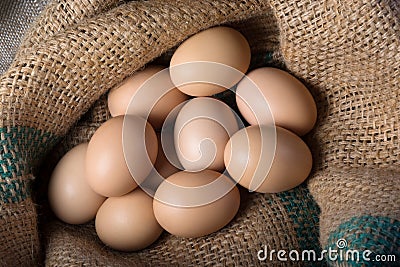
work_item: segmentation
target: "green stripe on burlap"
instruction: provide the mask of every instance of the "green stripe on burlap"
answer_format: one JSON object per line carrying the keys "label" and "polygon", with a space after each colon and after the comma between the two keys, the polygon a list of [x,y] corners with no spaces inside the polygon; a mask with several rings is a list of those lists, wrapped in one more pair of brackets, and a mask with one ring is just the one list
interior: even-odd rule
{"label": "green stripe on burlap", "polygon": [[365,215],[366,216],[354,217],[347,221],[342,223],[334,232],[330,233],[328,240],[328,244],[325,249],[327,250],[337,250],[337,253],[332,253],[332,256],[327,255],[328,261],[331,265],[348,266],[400,266],[400,221],[391,218],[385,217]]}
{"label": "green stripe on burlap", "polygon": [[253,69],[261,67],[273,66],[276,67],[276,63],[274,60],[274,51],[266,51],[265,53],[261,53],[254,55],[252,55],[251,62],[249,69]]}
{"label": "green stripe on burlap", "polygon": [[30,196],[30,184],[33,178],[31,174],[38,161],[57,140],[56,136],[46,132],[27,127],[4,127],[0,129],[0,201],[4,203],[15,203],[23,201]]}
{"label": "green stripe on burlap", "polygon": [[304,266],[326,266],[326,260],[319,260],[322,250],[319,241],[319,218],[320,210],[316,202],[315,202],[306,185],[302,184],[294,189],[276,194],[284,206],[293,224],[293,228],[294,228],[300,250],[298,251],[300,255],[304,251],[315,251],[315,260],[313,255],[305,257],[303,263]]}

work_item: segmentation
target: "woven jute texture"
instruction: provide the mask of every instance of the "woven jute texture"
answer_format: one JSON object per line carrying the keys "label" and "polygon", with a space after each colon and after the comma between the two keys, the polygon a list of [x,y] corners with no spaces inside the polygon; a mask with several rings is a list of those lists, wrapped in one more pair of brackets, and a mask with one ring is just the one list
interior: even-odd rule
{"label": "woven jute texture", "polygon": [[[312,147],[315,164],[314,172],[307,185],[321,208],[320,225],[320,241],[323,248],[337,249],[337,240],[345,239],[347,243],[346,249],[371,250],[375,254],[395,254],[399,265],[400,229],[400,187],[398,182],[400,171],[399,139],[400,87],[400,1],[332,1],[316,2],[296,1],[298,5],[272,3],[280,25],[281,51],[287,67],[295,75],[303,79],[311,90],[318,104],[319,116],[317,126],[308,139]],[[362,264],[354,261],[339,261],[329,262],[335,264]],[[363,262],[367,265],[374,266],[372,262]]]}
{"label": "woven jute texture", "polygon": [[[47,266],[102,266],[241,265],[305,265],[301,262],[260,261],[257,257],[259,249],[316,250],[334,246],[338,238],[345,238],[349,248],[370,249],[377,253],[399,255],[399,170],[400,4],[396,0],[376,1],[303,0],[187,1],[86,1],[59,0],[50,3],[27,35],[13,63],[0,79],[1,107],[1,136],[0,226],[2,266],[35,265],[44,260]],[[201,30],[220,24],[230,25],[241,31],[249,40],[252,50],[252,67],[270,65],[284,68],[306,84],[316,100],[319,114],[316,127],[306,138],[314,157],[314,169],[306,184],[288,192],[271,195],[240,193],[243,199],[239,213],[227,227],[207,237],[195,239],[181,239],[166,233],[151,247],[136,253],[121,253],[105,247],[97,238],[92,223],[82,226],[71,226],[60,222],[47,212],[45,184],[53,166],[62,154],[76,144],[87,141],[100,124],[110,117],[105,104],[106,92],[138,69],[153,61],[166,63],[174,48],[187,37]],[[351,263],[328,260],[331,265],[345,265]]]}
{"label": "woven jute texture", "polygon": [[[369,250],[373,252],[372,261],[375,255],[396,255],[397,263],[387,262],[382,264],[398,266],[400,254],[400,209],[399,162],[400,67],[400,3],[396,1],[331,1],[318,2],[296,1],[297,5],[285,4],[277,2],[272,3],[280,25],[281,49],[286,66],[295,75],[302,78],[311,90],[318,104],[319,116],[317,126],[308,139],[312,147],[315,164],[315,169],[308,183],[310,191],[321,208],[320,223],[320,241],[323,249],[338,249],[337,243],[341,238],[346,241],[345,249],[362,251]],[[356,260],[344,260],[328,261],[334,265],[359,265],[374,266],[375,262],[361,261],[357,263]]]}
{"label": "woven jute texture", "polygon": [[24,35],[29,26],[44,7],[49,0],[2,0],[0,3],[0,75],[8,68],[16,53]]}

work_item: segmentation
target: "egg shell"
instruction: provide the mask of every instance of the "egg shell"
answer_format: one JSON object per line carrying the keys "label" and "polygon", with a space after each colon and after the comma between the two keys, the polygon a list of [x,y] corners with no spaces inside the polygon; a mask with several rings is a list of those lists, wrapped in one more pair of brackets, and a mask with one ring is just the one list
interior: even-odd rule
{"label": "egg shell", "polygon": [[[288,129],[301,136],[309,132],[315,124],[317,117],[317,110],[315,102],[311,94],[305,86],[296,78],[287,72],[276,68],[266,67],[253,70],[246,75],[248,79],[244,79],[238,84],[236,92],[236,98],[238,109],[245,119],[252,125],[267,125],[272,123],[269,118],[262,114],[268,112],[266,104],[260,103],[260,98],[264,98],[268,104],[276,125]],[[258,87],[253,86],[249,79]]]}
{"label": "egg shell", "polygon": [[162,66],[149,66],[144,69],[135,73],[124,81],[121,85],[111,89],[108,95],[108,107],[113,117],[127,114],[140,116],[148,120],[155,129],[161,129],[165,119],[174,107],[188,99],[188,95],[184,94],[174,86],[169,75],[169,71]]}
{"label": "egg shell", "polygon": [[221,172],[224,168],[223,156],[225,146],[229,139],[239,128],[235,115],[229,106],[219,100],[208,97],[198,97],[189,101],[183,106],[178,115],[175,123],[174,134],[174,141],[176,153],[180,162],[185,169],[189,171],[200,171],[204,169],[212,169]]}
{"label": "egg shell", "polygon": [[[96,131],[89,142],[86,159],[86,176],[88,183],[95,192],[107,197],[120,196],[129,192],[136,188],[138,183],[143,182],[153,167],[158,151],[156,135],[150,124],[142,118],[135,116],[128,115],[126,116],[118,116],[110,119],[100,126]],[[127,134],[123,143],[123,126]],[[126,121],[124,125],[124,117]]]}
{"label": "egg shell", "polygon": [[177,149],[179,149],[178,155],[181,163],[187,171],[200,171],[204,169],[210,169],[218,171],[222,171],[225,167],[223,161],[225,144],[229,141],[229,136],[223,127],[222,127],[216,122],[209,119],[197,119],[185,125],[177,137]]}
{"label": "egg shell", "polygon": [[[239,190],[229,178],[217,172],[210,170],[205,170],[201,172],[192,172],[182,171],[174,174],[166,179],[159,187],[156,192],[153,202],[153,207],[155,216],[160,225],[167,231],[174,235],[184,237],[198,237],[207,235],[219,230],[229,223],[235,217],[240,205],[240,197]],[[211,202],[207,202],[203,205],[191,207],[183,205],[197,199],[201,201],[206,198],[207,192],[191,192],[194,187],[201,187],[215,181],[218,178],[223,180],[218,189],[220,196],[217,200]],[[168,183],[171,183],[177,186],[181,186],[181,190],[172,190]],[[167,204],[177,202],[182,204],[182,206]]]}
{"label": "egg shell", "polygon": [[[308,147],[301,138],[289,131],[280,127],[276,127],[276,145],[275,154],[272,146],[265,146],[272,134],[272,128],[267,126],[259,126],[255,125],[242,129],[232,136],[226,146],[224,156],[224,161],[228,172],[232,178],[245,188],[262,193],[276,193],[292,189],[302,183],[308,176],[312,167],[312,155]],[[266,166],[270,157],[273,164]],[[252,182],[253,178],[257,183]]]}
{"label": "egg shell", "polygon": [[161,234],[163,230],[156,220],[153,211],[153,202],[152,198],[140,189],[138,188],[133,191],[125,195],[118,197],[111,197],[106,200],[100,208],[96,216],[95,226],[97,234],[102,242],[114,249],[122,251],[136,251],[145,248],[155,242]]}
{"label": "egg shell", "polygon": [[58,163],[52,173],[48,189],[48,199],[52,210],[58,218],[67,223],[74,224],[82,224],[94,219],[97,211],[106,198],[94,192],[88,184],[85,177],[85,160],[88,144],[84,143],[73,148],[64,155]]}
{"label": "egg shell", "polygon": [[[210,96],[222,92],[236,84],[242,77],[249,67],[251,54],[249,44],[243,35],[236,30],[228,27],[220,26],[202,31],[192,36],[183,42],[177,49],[173,55],[170,62],[170,74],[173,82],[183,93],[193,96]],[[221,75],[221,73],[214,78],[215,72],[212,67],[202,67],[190,66],[181,68],[176,66],[190,62],[213,62],[226,65],[239,71],[242,75],[237,75],[226,70],[225,75]],[[230,76],[230,80],[223,83],[226,86],[211,84],[224,76]],[[189,84],[183,84],[189,81],[193,82]]]}

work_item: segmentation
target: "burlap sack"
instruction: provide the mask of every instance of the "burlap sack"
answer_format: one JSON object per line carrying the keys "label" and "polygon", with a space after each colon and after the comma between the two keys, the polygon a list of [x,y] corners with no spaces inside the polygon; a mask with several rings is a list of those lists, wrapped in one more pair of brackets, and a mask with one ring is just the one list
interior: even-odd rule
{"label": "burlap sack", "polygon": [[[25,40],[13,64],[0,79],[2,122],[1,131],[0,232],[2,243],[0,250],[3,265],[34,265],[45,259],[46,265],[99,265],[103,266],[150,265],[258,265],[262,264],[305,265],[300,262],[261,261],[256,257],[259,249],[314,250],[319,253],[318,233],[322,248],[335,247],[337,239],[346,238],[347,248],[369,249],[378,254],[396,254],[399,260],[399,186],[395,179],[399,176],[398,149],[400,29],[399,16],[400,7],[396,1],[329,1],[317,2],[301,0],[289,1],[142,1],[124,3],[120,1],[84,1],[60,0],[49,5]],[[285,193],[269,195],[242,193],[243,201],[238,215],[225,229],[204,238],[184,239],[165,234],[154,245],[138,253],[120,253],[104,247],[95,235],[92,223],[82,226],[70,226],[57,221],[47,212],[45,190],[46,179],[58,158],[70,147],[89,138],[94,131],[108,116],[103,97],[93,106],[95,100],[130,74],[154,59],[165,63],[170,50],[196,31],[220,24],[227,24],[239,29],[249,39],[253,54],[252,67],[271,65],[285,68],[306,83],[316,99],[319,113],[317,127],[306,139],[312,148],[315,164],[308,186],[321,209],[320,232],[318,228],[318,207],[304,185]],[[349,264],[353,262],[328,261],[329,264]],[[44,154],[54,148],[49,157]],[[31,186],[35,174],[35,185]]]}

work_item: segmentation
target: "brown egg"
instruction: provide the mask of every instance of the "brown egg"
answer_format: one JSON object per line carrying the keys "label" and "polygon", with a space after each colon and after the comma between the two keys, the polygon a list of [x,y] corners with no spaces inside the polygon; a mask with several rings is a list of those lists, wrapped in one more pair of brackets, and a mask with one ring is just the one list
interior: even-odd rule
{"label": "brown egg", "polygon": [[65,154],[58,163],[53,172],[49,183],[48,194],[49,203],[53,211],[58,218],[67,223],[74,224],[82,224],[94,219],[97,211],[106,198],[94,192],[87,183],[85,176],[85,158],[88,145],[86,142],[75,147]]}
{"label": "brown egg", "polygon": [[[249,67],[251,54],[249,44],[243,35],[234,29],[227,27],[214,27],[198,33],[189,38],[180,45],[172,56],[170,63],[170,74],[173,82],[183,93],[193,96],[210,96],[226,90],[236,84],[243,76]],[[191,62],[214,62],[218,64],[204,64],[185,64]],[[187,66],[178,67],[183,63]],[[237,70],[232,72],[231,68]],[[223,64],[225,68],[220,68]],[[185,83],[192,82],[189,84]]]}
{"label": "brown egg", "polygon": [[153,199],[139,188],[121,197],[110,197],[105,201],[98,211],[95,223],[96,231],[101,241],[110,247],[122,251],[135,251],[140,250],[150,245],[157,240],[163,230],[156,220],[153,211]]}
{"label": "brown egg", "polygon": [[94,134],[89,143],[86,159],[86,175],[88,183],[92,188],[97,193],[107,197],[120,196],[129,192],[136,188],[137,184],[143,182],[146,177],[151,171],[157,155],[157,138],[155,133],[151,126],[142,118],[135,116],[127,115],[124,122],[124,116],[114,117],[102,124]]}
{"label": "brown egg", "polygon": [[166,179],[157,189],[153,202],[154,213],[157,220],[162,227],[172,234],[183,237],[198,237],[210,234],[220,229],[229,223],[234,217],[239,209],[240,201],[240,196],[238,188],[235,185],[228,177],[212,170],[205,170],[201,172],[190,172],[182,171],[174,174]]}
{"label": "brown egg", "polygon": [[184,94],[175,87],[172,82],[168,70],[161,66],[150,66],[142,70],[137,72],[125,80],[121,85],[110,90],[108,97],[108,105],[110,112],[113,117],[127,114],[140,116],[148,120],[155,129],[160,129],[162,126],[165,119],[174,107],[188,99],[188,96]]}
{"label": "brown egg", "polygon": [[[293,133],[281,127],[276,127],[276,139],[274,136],[274,128],[266,126],[259,126],[255,125],[242,129],[232,136],[225,148],[224,159],[228,173],[235,180],[241,185],[250,190],[265,193],[275,193],[291,189],[299,185],[306,179],[310,172],[312,167],[312,155],[309,149],[302,139]],[[274,143],[270,140],[276,140],[275,153],[274,152]]]}
{"label": "brown egg", "polygon": [[[248,79],[244,79],[238,84],[236,94],[237,103],[239,110],[245,119],[252,125],[267,125],[271,123],[270,117],[264,115],[268,112],[267,103],[268,104],[276,125],[290,130],[299,135],[304,135],[312,129],[317,119],[317,112],[316,105],[312,96],[308,90],[298,79],[286,72],[275,68],[266,67],[253,70],[246,75]],[[255,82],[256,88],[250,81]]]}
{"label": "brown egg", "polygon": [[225,146],[229,139],[239,128],[235,115],[229,106],[219,100],[208,97],[198,97],[189,101],[183,106],[178,115],[175,123],[174,136],[175,150],[180,162],[185,169],[189,171],[200,171],[204,169],[209,169],[221,171],[225,168],[223,159]]}

